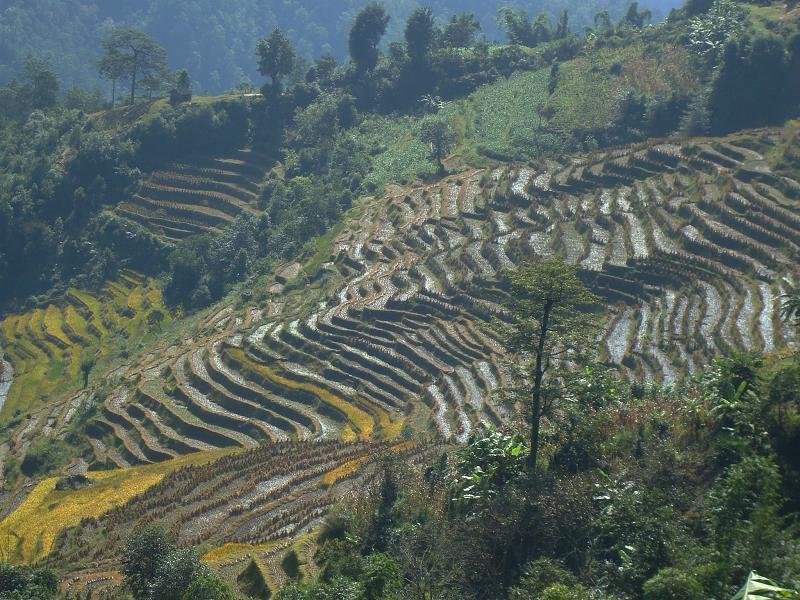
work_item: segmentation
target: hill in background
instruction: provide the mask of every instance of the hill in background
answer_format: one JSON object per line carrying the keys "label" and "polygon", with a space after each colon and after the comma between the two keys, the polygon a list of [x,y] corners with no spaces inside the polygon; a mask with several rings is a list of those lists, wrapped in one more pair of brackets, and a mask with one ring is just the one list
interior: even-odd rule
{"label": "hill in background", "polygon": [[[186,68],[194,75],[197,92],[221,93],[243,82],[259,82],[252,50],[259,38],[276,27],[283,29],[304,59],[314,59],[328,52],[341,61],[347,55],[347,33],[355,16],[367,0],[338,0],[334,1],[294,0],[279,2],[267,0],[239,0],[224,4],[208,0],[177,3],[165,0],[132,1],[84,0],[65,2],[58,0],[9,0],[0,11],[0,85],[19,74],[26,56],[30,54],[50,60],[63,80],[64,88],[75,85],[91,88],[103,83],[97,78],[95,65],[100,56],[100,41],[111,30],[122,27],[143,30],[161,42],[168,51],[172,68]],[[496,23],[496,11],[509,2],[471,0],[463,1],[443,0],[421,3],[416,0],[396,0],[386,5],[391,17],[387,43],[401,38],[406,18],[419,5],[431,6],[438,19],[445,20],[457,13],[473,12],[480,22],[489,41],[506,39]],[[554,23],[561,10],[569,9],[572,30],[581,31],[584,26],[592,24],[596,13],[608,11],[615,22],[622,16],[630,3],[626,0],[593,0],[577,3],[566,0],[521,0],[511,4],[527,9],[533,15],[545,11]],[[640,5],[652,11],[656,22],[682,3],[675,0],[646,0]]]}

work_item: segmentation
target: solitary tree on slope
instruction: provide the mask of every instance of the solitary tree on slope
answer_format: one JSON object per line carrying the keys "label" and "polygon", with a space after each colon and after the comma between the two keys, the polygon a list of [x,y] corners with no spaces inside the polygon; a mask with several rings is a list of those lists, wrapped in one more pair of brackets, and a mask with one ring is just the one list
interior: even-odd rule
{"label": "solitary tree on slope", "polygon": [[513,397],[528,403],[530,426],[530,449],[527,465],[530,472],[535,472],[538,457],[541,419],[550,407],[552,397],[544,393],[549,380],[557,380],[559,371],[565,369],[569,363],[579,361],[590,349],[595,324],[593,316],[588,310],[599,301],[579,279],[577,268],[554,259],[529,264],[510,274],[511,299],[508,307],[512,315],[512,322],[505,329],[505,345],[518,359],[517,385],[510,391]]}

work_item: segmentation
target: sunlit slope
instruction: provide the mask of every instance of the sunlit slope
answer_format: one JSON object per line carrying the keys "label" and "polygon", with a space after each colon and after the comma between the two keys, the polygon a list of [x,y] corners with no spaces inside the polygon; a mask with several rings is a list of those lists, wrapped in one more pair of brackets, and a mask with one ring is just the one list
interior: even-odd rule
{"label": "sunlit slope", "polygon": [[557,256],[580,267],[581,275],[604,300],[607,319],[598,336],[598,358],[630,377],[666,384],[678,382],[720,352],[755,349],[768,351],[794,341],[779,317],[780,296],[797,277],[800,246],[800,185],[797,181],[796,129],[750,131],[726,138],[640,144],[579,157],[466,171],[428,184],[397,188],[384,197],[364,200],[309,255],[308,264],[288,264],[239,303],[214,310],[169,352],[134,361],[113,392],[103,399],[89,435],[98,461],[126,465],[157,461],[194,451],[296,439],[392,439],[405,427],[426,430],[445,439],[465,440],[478,422],[499,424],[514,418],[514,410],[499,400],[495,392],[506,383],[505,353],[490,323],[503,315],[502,271],[537,258]]}
{"label": "sunlit slope", "polygon": [[100,292],[95,294],[73,289],[53,303],[26,313],[7,317],[0,326],[0,344],[14,369],[15,377],[1,414],[5,420],[21,412],[29,412],[84,387],[86,378],[91,377],[96,366],[102,366],[114,353],[147,341],[170,319],[169,311],[164,305],[161,292],[154,282],[131,273],[123,275],[118,281],[108,282]]}

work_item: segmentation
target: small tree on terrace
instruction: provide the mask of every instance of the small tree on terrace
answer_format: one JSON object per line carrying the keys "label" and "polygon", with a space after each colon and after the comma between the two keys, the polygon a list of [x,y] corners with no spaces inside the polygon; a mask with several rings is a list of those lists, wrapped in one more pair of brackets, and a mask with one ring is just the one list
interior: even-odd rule
{"label": "small tree on terrace", "polygon": [[120,73],[131,81],[130,105],[134,104],[138,78],[148,79],[167,72],[166,51],[160,46],[147,34],[127,29],[119,29],[112,32],[103,40],[102,44],[105,54],[100,63],[101,69],[105,69],[105,78]]}
{"label": "small tree on terrace", "polygon": [[259,60],[259,70],[262,75],[271,77],[272,91],[276,93],[280,91],[280,78],[291,73],[295,63],[295,52],[290,42],[280,29],[275,29],[269,37],[261,39],[258,44],[256,50]]}
{"label": "small tree on terrace", "polygon": [[538,456],[541,418],[548,411],[551,398],[545,398],[545,385],[550,378],[569,363],[577,361],[591,349],[595,320],[587,310],[599,300],[579,279],[575,267],[553,259],[530,264],[510,274],[511,299],[508,306],[513,317],[510,325],[506,329],[505,343],[508,350],[519,357],[518,383],[511,391],[512,397],[529,402],[530,436],[530,450],[527,465],[531,472],[535,472]]}
{"label": "small tree on terrace", "polygon": [[440,116],[428,116],[422,123],[420,133],[421,140],[430,146],[431,151],[431,155],[437,162],[441,174],[445,171],[443,160],[451,149],[455,141],[455,136],[449,121]]}

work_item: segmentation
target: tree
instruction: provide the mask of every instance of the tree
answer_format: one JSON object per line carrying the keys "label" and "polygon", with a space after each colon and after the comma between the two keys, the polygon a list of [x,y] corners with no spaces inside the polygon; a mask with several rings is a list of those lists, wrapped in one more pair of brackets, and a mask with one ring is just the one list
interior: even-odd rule
{"label": "tree", "polygon": [[604,10],[605,11],[598,12],[594,17],[595,27],[602,31],[609,31],[613,29],[611,18],[609,12]]}
{"label": "tree", "polygon": [[127,58],[119,52],[115,51],[111,51],[104,55],[98,63],[98,70],[101,77],[112,82],[112,108],[116,103],[116,82],[121,79],[128,73]]}
{"label": "tree", "polygon": [[510,351],[519,355],[522,362],[519,387],[513,390],[515,396],[527,398],[530,404],[530,445],[528,467],[531,472],[535,471],[538,456],[541,418],[549,407],[544,401],[545,377],[553,371],[563,367],[566,361],[576,361],[588,348],[588,341],[593,339],[594,318],[584,310],[599,301],[578,278],[576,267],[552,259],[530,264],[510,274],[511,299],[509,305],[513,319],[506,331],[506,346]]}
{"label": "tree", "polygon": [[419,64],[426,62],[435,39],[436,35],[436,30],[432,10],[427,8],[418,8],[412,12],[407,21],[405,31],[406,48],[412,63]]}
{"label": "tree", "polygon": [[147,91],[148,99],[150,102],[154,95],[159,96],[172,82],[174,77],[164,63],[163,68],[159,68],[145,73],[141,79],[139,85],[143,90]]}
{"label": "tree", "polygon": [[378,46],[387,28],[390,18],[383,7],[375,2],[371,2],[360,11],[355,20],[349,34],[349,52],[358,72],[362,73],[372,70],[377,64],[379,55]]}
{"label": "tree", "polygon": [[291,73],[295,63],[295,52],[290,42],[280,29],[275,29],[269,37],[261,39],[257,45],[256,52],[259,58],[259,70],[262,75],[271,77],[272,90],[276,93],[280,91],[280,77]]}
{"label": "tree", "polygon": [[102,43],[105,54],[100,64],[113,64],[120,69],[131,82],[130,105],[135,103],[135,94],[139,77],[148,78],[167,71],[165,50],[160,46],[147,34],[128,29],[118,29],[109,34]]}
{"label": "tree", "polygon": [[181,600],[235,600],[236,597],[227,584],[221,578],[208,574],[198,576],[181,598]]}
{"label": "tree", "polygon": [[151,585],[161,573],[162,567],[167,558],[174,550],[174,546],[166,531],[161,527],[150,525],[133,535],[128,541],[122,552],[122,573],[128,586],[136,600],[144,600],[149,598]]}
{"label": "tree", "polygon": [[554,37],[557,39],[562,39],[566,38],[569,34],[569,17],[568,12],[565,8],[560,15],[559,20]]}
{"label": "tree", "polygon": [[147,319],[149,325],[157,327],[161,332],[162,324],[165,318],[165,315],[163,311],[157,308],[148,314]]}
{"label": "tree", "polygon": [[432,156],[437,162],[439,166],[440,172],[444,172],[445,168],[443,163],[443,159],[450,150],[455,141],[455,137],[449,121],[442,117],[438,116],[429,116],[423,120],[420,131],[420,136],[422,141],[430,146]]}
{"label": "tree", "polygon": [[464,48],[471,47],[474,43],[476,34],[481,30],[481,25],[473,13],[463,13],[462,14],[453,16],[446,26],[442,34],[442,46],[449,48]]}
{"label": "tree", "polygon": [[652,18],[652,14],[650,10],[639,11],[638,2],[634,2],[629,6],[628,10],[622,19],[619,25],[640,29],[644,26],[644,24]]}
{"label": "tree", "polygon": [[175,86],[170,92],[170,104],[175,105],[185,102],[190,102],[192,98],[192,81],[187,69],[181,69],[176,73]]}
{"label": "tree", "polygon": [[41,110],[53,107],[57,101],[59,86],[58,76],[51,66],[49,62],[43,59],[28,57],[25,63],[25,86],[29,100],[29,105],[32,110]]}
{"label": "tree", "polygon": [[506,7],[498,11],[498,23],[506,30],[509,40],[513,44],[534,47],[542,43],[550,41],[552,34],[549,25],[549,18],[546,13],[539,14],[536,21],[532,22],[526,10],[521,8],[517,9]]}

